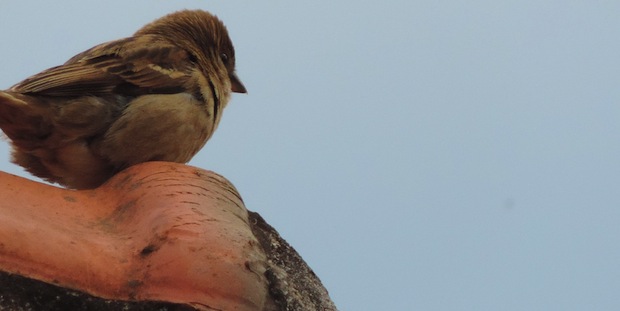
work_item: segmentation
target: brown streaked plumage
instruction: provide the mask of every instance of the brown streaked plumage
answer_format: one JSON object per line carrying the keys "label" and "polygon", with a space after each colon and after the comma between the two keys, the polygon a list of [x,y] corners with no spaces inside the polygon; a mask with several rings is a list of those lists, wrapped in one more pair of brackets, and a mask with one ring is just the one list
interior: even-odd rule
{"label": "brown streaked plumage", "polygon": [[197,10],[172,13],[146,25],[130,37],[98,45],[73,57],[63,65],[51,68],[24,80],[6,91],[0,91],[0,126],[12,143],[12,161],[38,177],[72,188],[84,189],[97,187],[118,171],[134,164],[150,161],[188,162],[202,147],[214,132],[232,92],[246,93],[245,88],[235,74],[235,59],[234,48],[223,23],[213,15],[204,11]]}

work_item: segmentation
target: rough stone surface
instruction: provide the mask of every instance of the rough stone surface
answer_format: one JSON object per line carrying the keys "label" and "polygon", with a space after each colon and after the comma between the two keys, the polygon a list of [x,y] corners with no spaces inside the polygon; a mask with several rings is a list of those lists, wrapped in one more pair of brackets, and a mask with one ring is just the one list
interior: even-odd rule
{"label": "rough stone surface", "polygon": [[16,275],[0,272],[0,310],[13,311],[69,311],[74,310],[107,311],[119,310],[134,311],[179,311],[194,310],[194,309],[183,305],[161,302],[132,302],[109,300],[92,296],[79,292],[66,289],[42,282],[26,278]]}
{"label": "rough stone surface", "polygon": [[269,261],[268,268],[265,273],[268,280],[270,293],[276,304],[278,311],[337,311],[336,307],[331,300],[327,291],[313,271],[294,249],[278,233],[275,229],[268,224],[258,213],[250,212],[249,215],[251,228],[265,250]]}

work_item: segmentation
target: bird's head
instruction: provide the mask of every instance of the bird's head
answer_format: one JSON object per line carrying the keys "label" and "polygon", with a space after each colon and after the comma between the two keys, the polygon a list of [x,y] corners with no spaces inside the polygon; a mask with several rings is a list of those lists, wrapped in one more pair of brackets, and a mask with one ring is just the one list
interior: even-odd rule
{"label": "bird's head", "polygon": [[[203,68],[208,69],[225,68],[227,77],[229,78],[231,87],[230,91],[240,93],[247,93],[246,88],[237,76],[235,70],[235,51],[227,30],[223,23],[216,16],[201,10],[185,10],[169,14],[146,25],[141,29],[137,31],[135,35],[151,34],[161,36],[189,52],[193,61],[197,63]],[[216,61],[216,68],[214,68],[211,64]]]}

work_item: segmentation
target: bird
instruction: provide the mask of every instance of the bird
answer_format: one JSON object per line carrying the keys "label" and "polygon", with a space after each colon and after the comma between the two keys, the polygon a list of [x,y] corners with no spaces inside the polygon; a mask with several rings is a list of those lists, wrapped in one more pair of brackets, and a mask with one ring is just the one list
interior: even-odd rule
{"label": "bird", "polygon": [[167,15],[147,24],[131,36],[97,45],[71,58],[62,65],[50,68],[30,77],[0,93],[0,127],[11,144],[11,161],[37,177],[73,189],[90,189],[98,187],[121,170],[140,163],[151,161],[186,163],[204,146],[216,129],[233,92],[248,93],[235,71],[235,51],[226,27],[217,16],[202,10],[182,10]]}

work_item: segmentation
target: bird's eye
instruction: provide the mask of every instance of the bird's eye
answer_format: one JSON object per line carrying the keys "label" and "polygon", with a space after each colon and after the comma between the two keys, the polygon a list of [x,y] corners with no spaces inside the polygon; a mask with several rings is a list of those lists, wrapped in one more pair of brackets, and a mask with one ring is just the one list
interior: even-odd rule
{"label": "bird's eye", "polygon": [[198,62],[198,58],[193,54],[190,54],[189,56],[189,60],[194,63],[197,63]]}
{"label": "bird's eye", "polygon": [[222,53],[220,56],[222,61],[225,63],[228,63],[228,55],[226,53]]}

